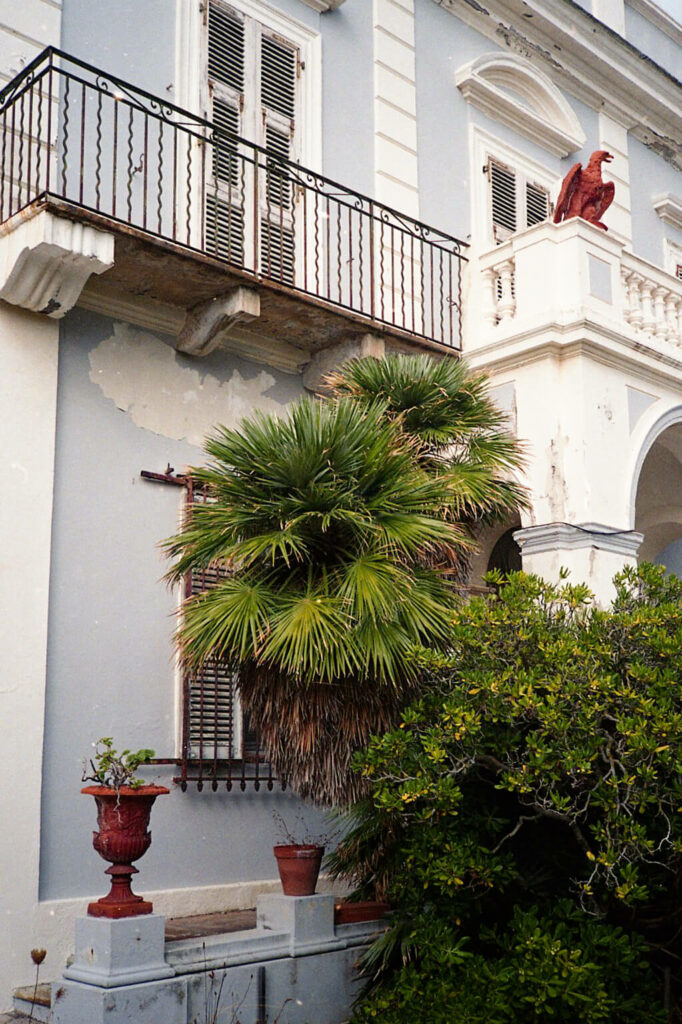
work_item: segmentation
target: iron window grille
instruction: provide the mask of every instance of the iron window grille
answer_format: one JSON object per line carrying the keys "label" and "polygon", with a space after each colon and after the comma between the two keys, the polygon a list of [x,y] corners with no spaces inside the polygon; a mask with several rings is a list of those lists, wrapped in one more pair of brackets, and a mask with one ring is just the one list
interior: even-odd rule
{"label": "iron window grille", "polygon": [[[251,724],[240,706],[238,687],[238,672],[235,666],[219,658],[209,658],[200,668],[184,667],[182,671],[182,716],[181,757],[173,759],[155,759],[155,763],[171,763],[179,766],[179,774],[173,779],[185,792],[189,784],[195,784],[200,792],[206,786],[215,792],[219,789],[244,791],[251,786],[257,791],[262,789],[286,788],[286,781],[277,777],[266,757],[259,733]],[[166,473],[142,472],[142,477],[151,481],[181,486],[185,489],[185,514],[191,515],[192,507],[212,501],[208,491],[190,477],[178,476],[169,468]],[[194,570],[185,577],[184,597],[201,593],[214,586],[229,575],[230,570],[223,565],[212,565],[200,570]]]}

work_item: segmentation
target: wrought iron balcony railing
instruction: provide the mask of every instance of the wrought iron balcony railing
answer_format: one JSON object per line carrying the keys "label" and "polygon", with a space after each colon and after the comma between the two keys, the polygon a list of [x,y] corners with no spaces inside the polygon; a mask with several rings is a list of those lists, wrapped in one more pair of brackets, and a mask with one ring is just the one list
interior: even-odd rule
{"label": "wrought iron balcony railing", "polygon": [[300,292],[377,324],[453,348],[460,348],[463,243],[242,138],[217,123],[209,122],[49,47],[1,92],[2,144],[0,155],[0,222],[4,222],[33,202],[52,198],[196,252],[207,254],[253,279]]}

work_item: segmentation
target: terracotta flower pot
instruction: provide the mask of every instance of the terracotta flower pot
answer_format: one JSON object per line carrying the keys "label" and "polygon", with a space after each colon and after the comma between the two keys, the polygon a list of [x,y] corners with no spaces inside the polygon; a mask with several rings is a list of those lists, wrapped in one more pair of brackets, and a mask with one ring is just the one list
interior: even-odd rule
{"label": "terracotta flower pot", "polygon": [[322,858],[325,848],[314,844],[302,844],[300,845],[277,845],[273,849],[276,860],[284,894],[291,896],[305,896],[314,895]]}
{"label": "terracotta flower pot", "polygon": [[165,786],[147,785],[136,788],[122,786],[118,792],[114,789],[99,785],[83,787],[82,793],[94,796],[97,806],[98,831],[93,833],[93,846],[100,856],[112,864],[105,872],[111,876],[111,890],[106,896],[88,905],[88,915],[100,917],[120,918],[152,913],[153,904],[132,893],[131,878],[138,870],[131,864],[146,852],[151,843],[151,834],[148,830],[151,808],[157,796],[170,793]]}
{"label": "terracotta flower pot", "polygon": [[334,905],[334,920],[335,924],[353,923],[380,920],[391,909],[388,903],[371,900],[352,902],[342,901]]}

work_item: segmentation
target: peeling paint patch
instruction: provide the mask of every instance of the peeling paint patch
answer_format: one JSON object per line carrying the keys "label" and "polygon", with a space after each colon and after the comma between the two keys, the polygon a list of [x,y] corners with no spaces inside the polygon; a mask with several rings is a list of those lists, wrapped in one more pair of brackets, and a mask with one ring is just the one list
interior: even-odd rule
{"label": "peeling paint patch", "polygon": [[114,334],[97,345],[90,353],[90,378],[115,405],[129,416],[137,426],[170,439],[183,440],[198,447],[217,423],[233,428],[256,408],[266,412],[282,413],[284,406],[266,394],[276,381],[265,369],[247,380],[235,368],[230,379],[223,381],[182,364],[174,350],[155,336],[122,323],[114,325]]}

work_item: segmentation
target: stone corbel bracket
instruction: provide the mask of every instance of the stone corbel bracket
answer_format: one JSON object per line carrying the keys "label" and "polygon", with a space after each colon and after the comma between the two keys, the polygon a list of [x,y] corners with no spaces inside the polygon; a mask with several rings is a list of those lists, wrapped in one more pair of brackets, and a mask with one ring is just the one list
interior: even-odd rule
{"label": "stone corbel bracket", "polygon": [[42,210],[30,219],[14,218],[3,226],[0,236],[0,298],[9,303],[56,318],[62,318],[75,305],[86,282],[92,274],[101,274],[112,266],[114,261],[114,235]]}
{"label": "stone corbel bracket", "polygon": [[184,324],[176,342],[177,350],[190,355],[205,356],[217,348],[235,326],[250,322],[260,316],[260,296],[256,291],[242,287],[238,287],[225,296],[215,298],[194,307],[188,311]]}
{"label": "stone corbel bracket", "polygon": [[340,342],[330,347],[315,353],[303,372],[303,383],[306,389],[317,394],[324,394],[328,389],[326,382],[327,375],[349,360],[370,357],[381,359],[386,353],[386,345],[382,337],[369,333],[360,337]]}

